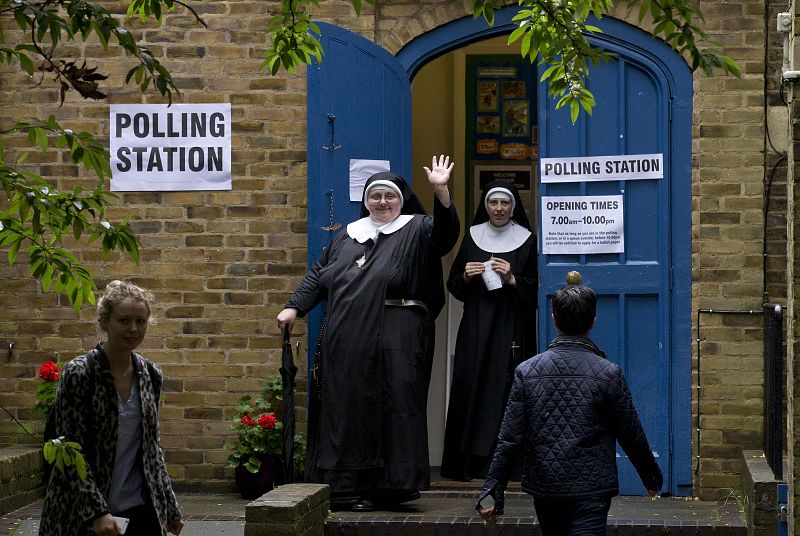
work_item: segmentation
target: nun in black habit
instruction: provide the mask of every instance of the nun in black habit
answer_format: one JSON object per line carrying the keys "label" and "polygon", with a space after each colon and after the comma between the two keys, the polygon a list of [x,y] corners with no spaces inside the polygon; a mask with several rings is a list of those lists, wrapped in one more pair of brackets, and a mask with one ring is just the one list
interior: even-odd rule
{"label": "nun in black habit", "polygon": [[433,218],[428,214],[403,178],[388,172],[376,173],[366,181],[363,198],[362,218],[350,224],[331,241],[277,318],[281,329],[291,329],[297,316],[303,316],[323,300],[327,301],[326,316],[315,361],[309,409],[309,431],[305,481],[329,484],[333,497],[357,496],[354,511],[370,511],[376,507],[415,499],[430,483],[426,409],[434,339],[434,321],[445,301],[441,258],[456,244],[460,225],[447,185],[453,166],[445,155],[434,157],[431,169],[424,167],[435,194]]}
{"label": "nun in black habit", "polygon": [[[486,185],[470,229],[464,239],[450,272],[447,285],[453,296],[465,304],[457,336],[441,469],[442,476],[457,480],[468,480],[474,477],[484,477],[491,461],[511,384],[514,369],[521,362],[536,353],[535,319],[538,285],[537,262],[537,243],[515,186],[506,181],[493,181]],[[489,291],[482,276],[487,269],[485,261],[491,261],[491,269],[501,276],[502,287]]]}

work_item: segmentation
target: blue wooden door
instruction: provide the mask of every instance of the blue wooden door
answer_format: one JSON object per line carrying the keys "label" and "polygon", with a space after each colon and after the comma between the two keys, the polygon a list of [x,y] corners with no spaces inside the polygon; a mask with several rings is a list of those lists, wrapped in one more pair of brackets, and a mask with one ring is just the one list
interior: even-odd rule
{"label": "blue wooden door", "polygon": [[[665,489],[678,496],[691,494],[691,118],[692,76],[684,61],[664,43],[625,23],[606,18],[596,23],[604,32],[595,42],[619,55],[619,61],[595,67],[588,83],[599,102],[592,117],[571,125],[567,111],[556,111],[542,84],[538,89],[539,149],[541,157],[663,153],[664,179],[652,180],[539,185],[539,195],[622,195],[624,199],[625,245],[624,254],[540,256],[539,341],[543,346],[554,336],[548,299],[562,285],[567,271],[578,270],[599,295],[598,323],[591,336],[623,368],[649,438],[665,477]],[[347,182],[349,158],[390,159],[392,170],[410,178],[410,91],[408,77],[434,57],[476,40],[512,31],[517,5],[498,11],[493,28],[467,17],[435,29],[410,42],[398,55],[399,62],[379,46],[341,28],[320,23],[326,54],[321,66],[308,67],[308,206],[309,264],[314,262],[335,231],[327,230],[331,222],[345,225],[356,218],[361,205],[348,201]],[[619,451],[620,482],[622,494],[642,494],[644,490],[629,462]],[[318,311],[310,321],[311,357],[320,320]],[[329,115],[335,116],[332,141]],[[340,145],[335,151],[323,148]]]}
{"label": "blue wooden door", "polygon": [[[590,336],[624,372],[653,451],[665,477],[665,489],[676,494],[684,484],[691,485],[691,475],[673,472],[672,455],[673,394],[672,359],[677,357],[673,338],[676,304],[673,288],[674,247],[684,250],[690,247],[688,189],[678,197],[674,196],[675,180],[689,181],[688,161],[682,161],[672,137],[674,100],[666,74],[645,56],[610,38],[603,38],[602,46],[619,54],[618,60],[592,69],[588,85],[598,101],[592,117],[583,116],[572,126],[567,108],[557,111],[543,86],[539,100],[540,157],[590,156],[663,153],[664,175],[661,179],[540,184],[540,210],[542,196],[585,196],[622,195],[624,211],[624,252],[614,254],[540,255],[540,340],[545,344],[556,335],[551,318],[550,299],[555,291],[564,286],[567,271],[577,270],[598,295],[597,323]],[[624,452],[617,446],[621,494],[644,494],[644,488]],[[688,221],[673,226],[675,214],[684,214]]]}
{"label": "blue wooden door", "polygon": [[[308,148],[308,262],[312,266],[333,236],[349,223],[359,218],[361,203],[349,201],[349,165],[351,159],[389,160],[392,171],[410,181],[411,139],[411,89],[408,75],[398,60],[384,49],[352,32],[326,23],[318,23],[321,31],[320,40],[324,48],[323,62],[311,65],[307,69],[308,92],[307,132]],[[319,306],[309,317],[309,358],[313,356],[322,316]]]}

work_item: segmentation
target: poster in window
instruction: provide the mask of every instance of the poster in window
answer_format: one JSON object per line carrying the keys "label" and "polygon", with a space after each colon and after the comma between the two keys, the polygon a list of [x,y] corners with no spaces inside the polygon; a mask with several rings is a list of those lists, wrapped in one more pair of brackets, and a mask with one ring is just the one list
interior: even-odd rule
{"label": "poster in window", "polygon": [[478,99],[477,108],[478,112],[483,112],[498,111],[498,83],[495,81],[482,81],[478,83],[477,93]]}
{"label": "poster in window", "polygon": [[476,123],[476,133],[500,133],[500,116],[477,116]]}
{"label": "poster in window", "polygon": [[526,96],[526,81],[502,81],[502,95],[503,99],[524,99]]}
{"label": "poster in window", "polygon": [[529,104],[527,100],[510,100],[504,101],[503,110],[503,116],[502,135],[508,137],[524,137],[528,136],[530,131]]}

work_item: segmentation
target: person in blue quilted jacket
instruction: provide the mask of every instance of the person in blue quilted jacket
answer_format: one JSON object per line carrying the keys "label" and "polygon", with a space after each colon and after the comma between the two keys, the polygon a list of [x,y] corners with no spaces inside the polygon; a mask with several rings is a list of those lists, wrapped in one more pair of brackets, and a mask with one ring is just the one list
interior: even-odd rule
{"label": "person in blue quilted jacket", "polygon": [[596,320],[596,295],[592,289],[583,285],[567,285],[552,297],[552,318],[558,334],[545,351],[520,364],[515,370],[513,384],[498,439],[498,443],[476,508],[486,521],[493,522],[504,510],[504,491],[516,457],[523,455],[522,490],[532,496],[542,536],[603,536],[606,532],[607,517],[612,497],[619,494],[615,445],[618,441],[638,473],[649,496],[654,497],[663,484],[662,474],[653,455],[623,374],[617,365],[605,359],[605,354],[587,337]]}

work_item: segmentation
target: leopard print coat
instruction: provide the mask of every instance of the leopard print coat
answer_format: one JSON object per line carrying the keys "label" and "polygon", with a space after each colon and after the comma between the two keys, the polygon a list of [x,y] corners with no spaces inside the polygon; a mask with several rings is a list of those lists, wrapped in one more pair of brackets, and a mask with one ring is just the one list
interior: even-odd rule
{"label": "leopard print coat", "polygon": [[[67,468],[65,476],[55,468],[51,473],[44,502],[40,526],[40,536],[78,536],[94,534],[90,529],[92,520],[110,511],[106,501],[110,490],[116,450],[118,415],[116,386],[106,357],[99,344],[86,355],[77,357],[64,366],[55,403],[56,434],[82,445],[87,467],[87,478],[82,482],[73,467]],[[170,482],[159,441],[158,404],[154,390],[154,382],[161,386],[161,371],[156,367],[148,367],[144,358],[134,352],[133,357],[142,408],[142,441],[141,450],[145,486],[160,521],[162,536],[167,536],[167,522],[180,518],[181,514]],[[154,370],[159,377],[151,379],[149,370]]]}

